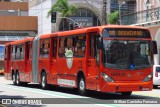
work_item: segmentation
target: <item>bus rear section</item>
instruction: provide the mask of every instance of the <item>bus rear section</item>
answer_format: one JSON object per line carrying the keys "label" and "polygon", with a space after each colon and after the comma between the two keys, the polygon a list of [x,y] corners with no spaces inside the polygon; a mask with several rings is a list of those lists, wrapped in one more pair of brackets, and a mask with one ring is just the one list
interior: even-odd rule
{"label": "bus rear section", "polygon": [[5,49],[5,78],[9,80],[12,80],[14,85],[20,85],[21,83],[25,83],[25,84],[29,82],[32,82],[31,76],[32,78],[31,72],[32,64],[31,66],[32,57],[31,59],[31,54],[29,54],[33,51],[31,51],[32,47],[31,41],[33,40],[32,36],[31,38],[28,38],[21,40],[16,41],[6,44]]}
{"label": "bus rear section", "polygon": [[5,79],[10,80],[12,79],[10,73],[11,69],[10,71],[11,65],[10,66],[11,62],[11,56],[10,58],[11,47],[10,43],[7,43],[5,46],[5,52],[4,56],[5,54],[4,59],[4,73]]}

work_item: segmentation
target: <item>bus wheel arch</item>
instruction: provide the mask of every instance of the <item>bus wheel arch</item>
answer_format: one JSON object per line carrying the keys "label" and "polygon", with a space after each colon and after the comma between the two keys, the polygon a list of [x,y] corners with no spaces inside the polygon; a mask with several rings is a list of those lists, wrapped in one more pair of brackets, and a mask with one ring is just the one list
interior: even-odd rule
{"label": "bus wheel arch", "polygon": [[47,79],[47,74],[45,69],[42,69],[41,74],[41,86],[43,90],[44,88],[44,90],[48,88]]}
{"label": "bus wheel arch", "polygon": [[83,96],[84,95],[86,95],[86,83],[85,76],[83,72],[84,71],[79,71],[77,75],[77,85],[78,93]]}

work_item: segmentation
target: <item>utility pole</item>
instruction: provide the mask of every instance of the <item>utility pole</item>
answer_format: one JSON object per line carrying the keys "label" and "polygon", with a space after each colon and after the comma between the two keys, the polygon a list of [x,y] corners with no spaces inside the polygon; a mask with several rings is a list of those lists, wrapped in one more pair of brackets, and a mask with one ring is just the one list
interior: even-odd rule
{"label": "utility pole", "polygon": [[102,25],[108,24],[106,22],[107,13],[106,12],[107,3],[107,0],[103,0],[103,4],[102,13]]}

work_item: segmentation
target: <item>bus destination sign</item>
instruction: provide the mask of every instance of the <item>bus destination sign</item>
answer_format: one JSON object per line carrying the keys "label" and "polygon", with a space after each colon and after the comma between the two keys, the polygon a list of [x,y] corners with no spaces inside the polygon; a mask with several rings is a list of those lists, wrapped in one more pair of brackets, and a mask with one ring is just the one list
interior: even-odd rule
{"label": "bus destination sign", "polygon": [[142,29],[124,29],[116,28],[113,28],[109,29],[104,29],[103,33],[103,37],[135,37],[138,38],[136,37],[141,38],[150,38],[150,34],[148,30]]}

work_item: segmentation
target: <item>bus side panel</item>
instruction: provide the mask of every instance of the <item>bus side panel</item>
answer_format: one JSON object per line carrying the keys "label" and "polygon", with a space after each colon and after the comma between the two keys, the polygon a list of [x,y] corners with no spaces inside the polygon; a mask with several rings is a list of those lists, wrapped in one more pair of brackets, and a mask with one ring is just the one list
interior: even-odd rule
{"label": "bus side panel", "polygon": [[5,79],[11,80],[11,76],[10,73],[11,69],[10,71],[11,64],[10,59],[10,46],[7,46],[5,49],[5,56],[4,67],[4,71]]}
{"label": "bus side panel", "polygon": [[[45,71],[47,74],[47,80],[49,80],[50,72],[50,62],[49,58],[42,58],[40,59],[39,60],[39,71],[38,69],[39,73],[39,82],[41,82],[41,72]],[[51,81],[46,81],[49,82]]]}
{"label": "bus side panel", "polygon": [[25,61],[23,60],[15,60],[17,61],[13,61],[13,67],[16,73],[18,70],[19,74],[20,80],[21,81],[25,82]]}
{"label": "bus side panel", "polygon": [[30,77],[31,73],[32,63],[31,64],[32,60],[30,57],[30,52],[31,54],[32,50],[31,42],[27,42],[25,45],[25,81],[27,82],[31,82],[31,77],[30,79],[31,75]]}

